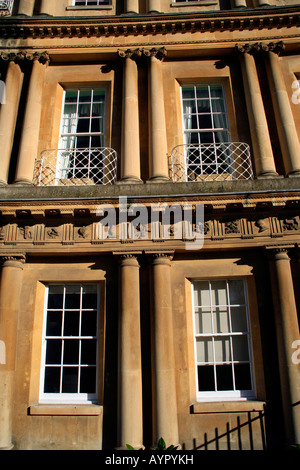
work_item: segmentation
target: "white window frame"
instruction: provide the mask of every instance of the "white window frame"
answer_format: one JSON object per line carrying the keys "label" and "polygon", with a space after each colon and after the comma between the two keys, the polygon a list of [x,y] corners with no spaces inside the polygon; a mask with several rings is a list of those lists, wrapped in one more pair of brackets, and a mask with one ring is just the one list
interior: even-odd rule
{"label": "white window frame", "polygon": [[[250,319],[249,304],[247,289],[247,282],[245,278],[241,278],[227,277],[229,278],[197,279],[193,279],[191,283],[192,306],[193,318],[194,353],[195,367],[196,391],[197,401],[201,402],[226,401],[239,401],[252,400],[256,398],[256,391],[254,371],[254,366]],[[197,344],[196,339],[201,337],[206,338],[232,337],[241,334],[246,334],[248,339],[248,347],[250,371],[252,390],[241,390],[207,391],[198,391],[198,365],[203,364],[204,366],[205,362],[197,362]],[[210,334],[206,333],[196,333],[195,316],[195,309],[202,306],[195,306],[194,299],[194,283],[198,281],[205,281],[209,283],[210,289],[210,308],[213,308],[211,296],[211,282],[218,281],[226,281],[228,305],[228,309],[236,305],[230,304],[228,282],[229,281],[236,280],[243,281],[244,287],[245,304],[247,325],[247,332],[238,332],[214,333]],[[216,364],[224,364],[227,362],[221,362],[217,363],[215,360],[215,350],[213,345],[213,352],[214,360],[212,364],[214,367],[214,380],[216,385]],[[235,362],[232,354],[232,343],[231,346],[231,359],[230,363],[232,366],[233,382],[234,384],[234,370],[233,365]],[[218,307],[222,307],[222,305],[218,305]]]}
{"label": "white window frame", "polygon": [[[89,7],[91,8],[101,6],[110,6],[111,4],[111,0],[73,0],[73,6],[80,7]],[[76,3],[76,1],[80,1],[85,2],[84,4],[80,4]],[[96,4],[94,3],[97,2]]]}
{"label": "white window frame", "polygon": [[[233,158],[230,149],[230,145],[222,148],[222,143],[227,144],[231,144],[231,138],[228,113],[228,109],[224,84],[219,82],[203,82],[186,83],[184,82],[180,84],[181,111],[184,151],[185,163],[185,176],[187,181],[189,179],[188,172],[199,165],[199,175],[204,175],[209,174],[206,169],[208,160],[211,165],[215,165],[216,172],[210,171],[212,174],[232,173],[232,168]],[[184,108],[184,101],[188,100],[183,98],[183,89],[188,86],[194,89],[194,99],[196,106],[196,112],[190,115],[195,116],[198,122],[201,114],[198,110],[197,87],[207,87],[209,96],[207,98],[210,104],[210,113],[202,113],[211,115],[212,128],[202,128],[199,126],[196,128],[186,128]],[[212,103],[214,100],[211,95],[211,87],[219,87],[222,91],[222,97],[224,108],[224,113],[219,113],[225,116],[225,127],[214,127],[214,115],[218,115],[218,113],[213,111]],[[197,153],[197,146],[199,146],[199,152],[201,156],[199,164],[193,164],[190,160],[190,155],[193,155],[195,149]],[[201,142],[200,134],[213,134],[213,142],[209,143]],[[213,157],[203,161],[202,154],[205,158],[206,151],[202,151],[205,147],[210,149]],[[227,140],[218,142],[216,138],[218,132],[227,136]],[[197,138],[200,143],[192,143],[192,134],[197,134]],[[221,149],[222,157],[220,160],[219,153]],[[222,161],[223,157],[227,160]],[[191,138],[187,137],[191,134]]]}
{"label": "white window frame", "polygon": [[[100,145],[100,148],[106,147],[107,107],[107,98],[108,92],[107,87],[99,86],[81,86],[77,87],[66,87],[63,92],[61,116],[60,122],[59,145],[59,151],[57,155],[56,174],[56,181],[66,177],[66,173],[68,166],[68,160],[70,157],[67,150],[71,147],[65,147],[64,140],[66,137],[71,139],[74,138],[77,142],[77,137],[95,137],[99,136],[103,141],[104,145]],[[75,132],[63,132],[64,122],[64,116],[66,101],[66,95],[68,91],[77,92],[77,96],[76,107],[76,119],[78,120],[78,109],[80,104],[79,99],[81,91],[89,91],[92,90],[92,101],[94,91],[100,91],[104,92],[105,100],[103,118],[103,131],[95,132],[77,132],[77,128]],[[73,151],[82,148],[75,144],[71,149]],[[88,150],[92,148],[90,145],[89,147],[83,147]],[[90,124],[92,117],[90,113]],[[72,175],[67,177],[72,179]],[[76,123],[76,129],[78,123]]]}
{"label": "white window frame", "polygon": [[[100,286],[96,283],[81,283],[77,282],[73,283],[69,282],[58,282],[56,283],[52,283],[45,286],[44,313],[43,324],[41,356],[40,388],[39,393],[39,403],[44,404],[89,404],[98,402],[99,358],[99,326],[100,304]],[[61,339],[63,340],[70,337],[74,339],[96,339],[96,363],[92,366],[96,368],[96,388],[95,393],[65,393],[61,392],[57,393],[48,393],[44,392],[46,361],[46,347],[47,339]],[[61,333],[61,336],[46,337],[47,315],[48,311],[47,307],[48,301],[49,287],[54,285],[57,286],[64,286],[64,292],[67,286],[80,286],[81,288],[92,284],[97,286],[97,329],[95,337],[85,336],[65,336]],[[61,359],[61,363],[56,365],[51,365],[54,367],[60,367],[61,371],[60,376],[60,387],[62,386],[63,350],[62,346]],[[78,374],[78,387],[80,383],[80,377]],[[82,311],[82,306],[80,306],[80,316]],[[62,319],[62,332],[63,334],[63,321]],[[79,370],[82,364],[78,364]],[[64,307],[63,309],[63,318],[64,316]]]}

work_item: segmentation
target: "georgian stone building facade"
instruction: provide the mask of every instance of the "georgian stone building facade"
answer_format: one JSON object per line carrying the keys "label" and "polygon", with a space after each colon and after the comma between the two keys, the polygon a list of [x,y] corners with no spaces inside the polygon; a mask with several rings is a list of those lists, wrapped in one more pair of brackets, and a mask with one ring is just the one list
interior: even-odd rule
{"label": "georgian stone building facade", "polygon": [[300,240],[300,107],[299,4],[291,0],[104,0],[91,1],[11,0],[0,2],[0,60],[1,82],[0,133],[0,212],[0,253],[2,261],[0,288],[0,449],[108,449],[156,445],[159,438],[185,449],[285,449],[300,444],[299,244]]}

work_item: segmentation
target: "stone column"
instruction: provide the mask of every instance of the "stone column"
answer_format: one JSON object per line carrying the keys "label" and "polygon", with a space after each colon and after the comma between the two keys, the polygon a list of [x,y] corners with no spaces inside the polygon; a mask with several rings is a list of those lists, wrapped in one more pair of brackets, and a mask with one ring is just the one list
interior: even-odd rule
{"label": "stone column", "polygon": [[268,250],[274,303],[275,323],[276,329],[279,360],[279,367],[281,383],[281,388],[287,444],[290,445],[300,445],[300,364],[293,360],[293,343],[300,340],[299,328],[290,261],[287,248],[277,248],[269,247]]}
{"label": "stone column", "polygon": [[245,8],[247,7],[246,0],[235,0],[231,1],[232,8]]}
{"label": "stone column", "polygon": [[14,380],[16,353],[17,329],[22,281],[22,271],[25,258],[22,254],[17,256],[13,256],[1,257],[4,261],[2,268],[0,286],[0,337],[2,353],[2,359],[0,362],[0,449],[9,449],[13,448],[12,437],[13,408],[14,402]]}
{"label": "stone column", "polygon": [[271,177],[278,176],[276,170],[267,121],[264,107],[254,58],[252,54],[251,55],[252,50],[250,46],[247,45],[243,46],[237,46],[237,48],[242,54],[240,55],[242,72],[250,129],[254,155],[256,174],[257,177]]}
{"label": "stone column", "polygon": [[136,60],[141,54],[141,53],[138,49],[134,50],[118,51],[120,57],[124,58],[123,87],[123,100],[122,123],[122,148],[121,171],[121,182],[134,183],[138,183],[142,182],[140,178],[140,148],[139,125],[138,85],[138,70]]}
{"label": "stone column", "polygon": [[18,13],[20,15],[33,16],[33,15],[35,0],[19,0]]}
{"label": "stone column", "polygon": [[42,94],[44,82],[44,77],[46,66],[49,61],[49,57],[47,53],[35,53],[32,55],[27,54],[27,59],[33,60],[32,70],[30,80],[27,98],[24,118],[18,158],[14,183],[25,184],[32,184],[34,167],[37,154],[39,140],[40,124],[42,101]]}
{"label": "stone column", "polygon": [[148,0],[148,11],[149,13],[153,13],[160,12],[161,10],[160,0]]}
{"label": "stone column", "polygon": [[142,393],[141,347],[140,328],[140,299],[139,276],[139,265],[136,254],[124,254],[119,256],[120,266],[120,290],[119,294],[120,298],[119,325],[119,384],[118,417],[119,421],[118,438],[118,445],[120,449],[126,449],[126,443],[139,450],[143,445]]}
{"label": "stone column", "polygon": [[0,108],[0,141],[1,155],[0,178],[0,184],[6,184],[8,181],[9,168],[14,135],[21,91],[23,79],[23,75],[20,67],[18,63],[18,55],[11,53],[6,54],[2,54],[0,58],[8,62],[8,64],[5,81],[5,103]]}
{"label": "stone column", "polygon": [[287,91],[278,55],[283,48],[283,43],[278,43],[280,44],[267,46],[269,50],[267,54],[267,69],[270,89],[274,108],[277,127],[284,164],[288,176],[300,176],[300,146],[299,139],[290,103],[291,99],[291,91],[290,93],[290,97]]}
{"label": "stone column", "polygon": [[152,295],[153,301],[152,310],[152,370],[153,392],[153,446],[155,446],[161,437],[165,440],[167,446],[179,444],[177,413],[176,387],[175,380],[175,367],[173,333],[172,299],[171,286],[171,263],[172,255],[169,253],[157,253],[152,255],[152,283],[153,290]]}
{"label": "stone column", "polygon": [[126,13],[139,13],[139,0],[126,0]]}
{"label": "stone column", "polygon": [[53,6],[54,3],[53,0],[41,0],[40,14],[43,15],[51,15],[52,17],[52,13],[51,13]]}
{"label": "stone column", "polygon": [[162,76],[161,63],[166,55],[166,51],[165,48],[157,49],[154,48],[150,50],[144,50],[144,54],[150,58],[149,89],[150,123],[150,180],[154,182],[163,182],[169,180],[166,129],[166,124],[164,102],[163,80]]}

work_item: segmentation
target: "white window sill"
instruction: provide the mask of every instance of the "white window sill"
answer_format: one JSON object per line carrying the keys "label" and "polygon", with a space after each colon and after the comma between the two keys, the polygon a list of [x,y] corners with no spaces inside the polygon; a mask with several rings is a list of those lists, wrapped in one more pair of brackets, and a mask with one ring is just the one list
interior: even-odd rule
{"label": "white window sill", "polygon": [[78,404],[74,405],[60,404],[36,404],[29,406],[29,415],[34,416],[42,416],[46,415],[59,416],[97,416],[102,415],[103,411],[103,406],[90,404],[84,405]]}
{"label": "white window sill", "polygon": [[217,5],[218,3],[217,1],[211,0],[202,0],[199,2],[200,1],[190,2],[181,2],[171,3],[170,7],[187,7],[196,6],[198,7],[212,5]]}
{"label": "white window sill", "polygon": [[248,400],[243,401],[229,402],[199,402],[191,404],[191,413],[194,414],[217,413],[227,413],[257,411],[261,411],[264,409],[265,403],[264,401]]}
{"label": "white window sill", "polygon": [[68,6],[67,5],[66,10],[81,10],[85,11],[92,10],[112,10],[112,5],[93,5],[95,6],[87,5],[88,6],[82,5],[84,6]]}

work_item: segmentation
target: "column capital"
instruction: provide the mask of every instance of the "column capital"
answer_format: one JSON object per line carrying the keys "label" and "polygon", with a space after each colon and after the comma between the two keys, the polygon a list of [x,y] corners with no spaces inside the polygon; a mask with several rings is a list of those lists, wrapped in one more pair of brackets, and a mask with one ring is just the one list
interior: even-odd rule
{"label": "column capital", "polygon": [[290,260],[289,251],[290,250],[294,248],[296,246],[293,244],[289,245],[275,245],[265,246],[265,250],[269,259],[272,260],[276,260],[274,261],[281,259]]}
{"label": "column capital", "polygon": [[165,250],[161,251],[145,251],[145,253],[151,260],[153,264],[158,264],[171,265],[171,262],[174,256],[174,250]]}
{"label": "column capital", "polygon": [[279,55],[283,50],[284,50],[285,46],[282,40],[278,42],[272,42],[268,43],[258,42],[254,43],[236,44],[235,46],[236,50],[240,53],[245,53],[254,54],[260,52],[273,52]]}
{"label": "column capital", "polygon": [[164,59],[167,55],[167,51],[165,47],[160,47],[162,48],[155,48],[147,49],[143,48],[143,54],[147,57],[154,57],[161,61],[165,60]]}
{"label": "column capital", "polygon": [[26,51],[12,52],[8,51],[4,51],[0,53],[0,59],[7,62],[11,62],[12,61],[16,63],[23,63],[26,61],[32,62],[37,60],[38,61],[44,65],[49,63],[50,61],[50,57],[47,51],[39,52],[35,51],[31,52]]}
{"label": "column capital", "polygon": [[117,53],[119,54],[117,55],[123,59],[130,58],[134,60],[139,58],[142,56],[142,52],[141,49],[137,48],[135,49],[125,49],[127,50],[118,49]]}
{"label": "column capital", "polygon": [[23,265],[25,264],[26,260],[26,254],[24,253],[10,254],[1,254],[0,252],[0,259],[2,262],[2,267],[9,266],[19,267],[19,268],[23,269]]}
{"label": "column capital", "polygon": [[124,252],[114,252],[112,253],[117,259],[121,267],[122,266],[139,266],[138,260],[138,256],[142,254],[142,252],[138,251],[128,251]]}

